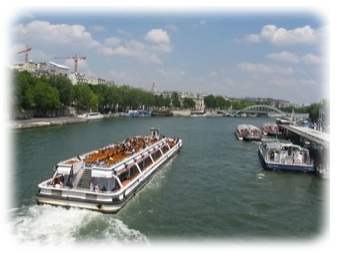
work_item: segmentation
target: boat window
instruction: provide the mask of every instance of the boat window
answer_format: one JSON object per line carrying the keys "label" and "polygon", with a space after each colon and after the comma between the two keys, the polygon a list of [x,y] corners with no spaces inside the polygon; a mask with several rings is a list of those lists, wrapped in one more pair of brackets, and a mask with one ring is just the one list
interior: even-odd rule
{"label": "boat window", "polygon": [[143,170],[149,166],[151,163],[152,165],[152,161],[149,155],[148,157],[139,163],[138,164],[141,170]]}
{"label": "boat window", "polygon": [[161,153],[158,149],[153,155],[153,159],[155,160],[158,159],[161,155]]}
{"label": "boat window", "polygon": [[115,178],[113,177],[108,178],[96,177],[92,177],[91,186],[91,191],[97,191],[101,192],[110,191],[114,191],[117,184],[119,183],[117,183]]}

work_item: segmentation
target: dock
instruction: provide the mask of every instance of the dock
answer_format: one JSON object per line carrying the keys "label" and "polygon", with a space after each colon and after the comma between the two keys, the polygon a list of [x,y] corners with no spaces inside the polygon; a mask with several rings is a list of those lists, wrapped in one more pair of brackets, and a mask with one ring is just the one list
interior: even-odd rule
{"label": "dock", "polygon": [[325,148],[325,149],[330,150],[330,134],[325,132],[323,132],[316,130],[310,128],[292,125],[289,125],[279,124],[279,126],[283,131],[289,131],[302,137],[305,139],[309,140],[309,141],[320,145]]}

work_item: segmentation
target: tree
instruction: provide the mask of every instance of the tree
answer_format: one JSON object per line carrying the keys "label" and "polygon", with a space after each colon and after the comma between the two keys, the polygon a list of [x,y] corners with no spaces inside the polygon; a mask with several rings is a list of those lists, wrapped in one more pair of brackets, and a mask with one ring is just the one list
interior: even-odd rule
{"label": "tree", "polygon": [[172,104],[173,107],[175,108],[179,108],[181,107],[181,103],[179,99],[179,96],[177,92],[173,92],[171,96]]}
{"label": "tree", "polygon": [[213,95],[209,95],[204,97],[204,101],[206,108],[211,109],[215,109],[217,106],[216,100],[214,96]]}
{"label": "tree", "polygon": [[192,98],[187,98],[186,96],[183,100],[183,108],[187,109],[190,108],[195,108],[196,103],[195,102]]}
{"label": "tree", "polygon": [[29,72],[25,71],[20,72],[16,70],[14,70],[13,75],[13,91],[14,95],[13,102],[14,107],[18,110],[21,109],[27,110],[33,108],[33,103],[34,103],[31,90],[34,86],[36,82],[36,78],[33,78]]}
{"label": "tree", "polygon": [[43,79],[39,79],[36,84],[32,90],[32,95],[34,102],[34,108],[36,109],[38,117],[39,116],[48,116],[57,110],[61,108],[61,103],[59,99],[59,93],[57,89],[49,85]]}
{"label": "tree", "polygon": [[74,87],[74,95],[73,100],[75,103],[77,110],[86,112],[90,110],[91,109],[97,110],[98,98],[98,97],[92,90],[89,86],[88,84],[80,84],[75,86]]}
{"label": "tree", "polygon": [[50,76],[48,80],[48,82],[51,86],[56,88],[58,90],[61,104],[64,108],[70,105],[71,105],[72,101],[73,87],[72,82],[67,77],[61,76]]}

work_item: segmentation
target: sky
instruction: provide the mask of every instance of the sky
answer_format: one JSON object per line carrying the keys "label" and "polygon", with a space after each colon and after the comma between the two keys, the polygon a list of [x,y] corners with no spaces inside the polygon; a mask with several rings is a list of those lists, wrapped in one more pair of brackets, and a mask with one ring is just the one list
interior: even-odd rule
{"label": "sky", "polygon": [[258,9],[254,11],[247,9],[207,8],[191,11],[187,8],[177,9],[146,9],[139,11],[124,9],[94,7],[90,9],[34,8],[21,8],[10,22],[10,64],[24,61],[24,54],[16,54],[27,46],[33,47],[29,54],[29,59],[35,62],[51,61],[67,66],[74,72],[74,60],[65,57],[80,56],[87,58],[78,61],[78,72],[112,81],[119,85],[125,84],[150,90],[154,82],[158,91],[177,91],[219,95],[230,97],[260,97],[286,100],[299,105],[306,103],[317,103],[328,97],[328,82],[326,76],[329,27],[325,15],[312,9]]}

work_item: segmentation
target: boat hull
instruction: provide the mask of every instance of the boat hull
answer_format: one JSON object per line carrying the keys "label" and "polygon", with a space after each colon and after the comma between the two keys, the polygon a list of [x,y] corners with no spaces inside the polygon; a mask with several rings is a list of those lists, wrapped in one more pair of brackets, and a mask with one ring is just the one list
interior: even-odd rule
{"label": "boat hull", "polygon": [[242,141],[243,139],[243,137],[237,132],[239,131],[235,131],[234,133],[237,139]]}
{"label": "boat hull", "polygon": [[88,190],[84,190],[73,188],[54,188],[44,187],[45,181],[39,185],[39,189],[36,195],[36,200],[38,205],[43,205],[45,204],[54,206],[58,206],[66,208],[73,208],[86,209],[103,213],[116,213],[139,191],[151,180],[155,173],[161,169],[163,165],[172,159],[179,151],[182,146],[182,140],[178,140],[175,146],[173,147],[153,164],[142,174],[135,178],[126,186],[114,192],[95,192]]}
{"label": "boat hull", "polygon": [[54,206],[58,206],[66,208],[74,208],[85,209],[93,211],[97,211],[103,213],[110,214],[114,214],[120,211],[121,208],[140,190],[149,182],[152,177],[150,175],[147,179],[142,181],[138,186],[121,200],[116,199],[113,195],[110,202],[105,201],[99,201],[95,200],[81,199],[69,197],[48,196],[39,193],[38,191],[36,200],[38,205],[43,205],[45,204]]}

